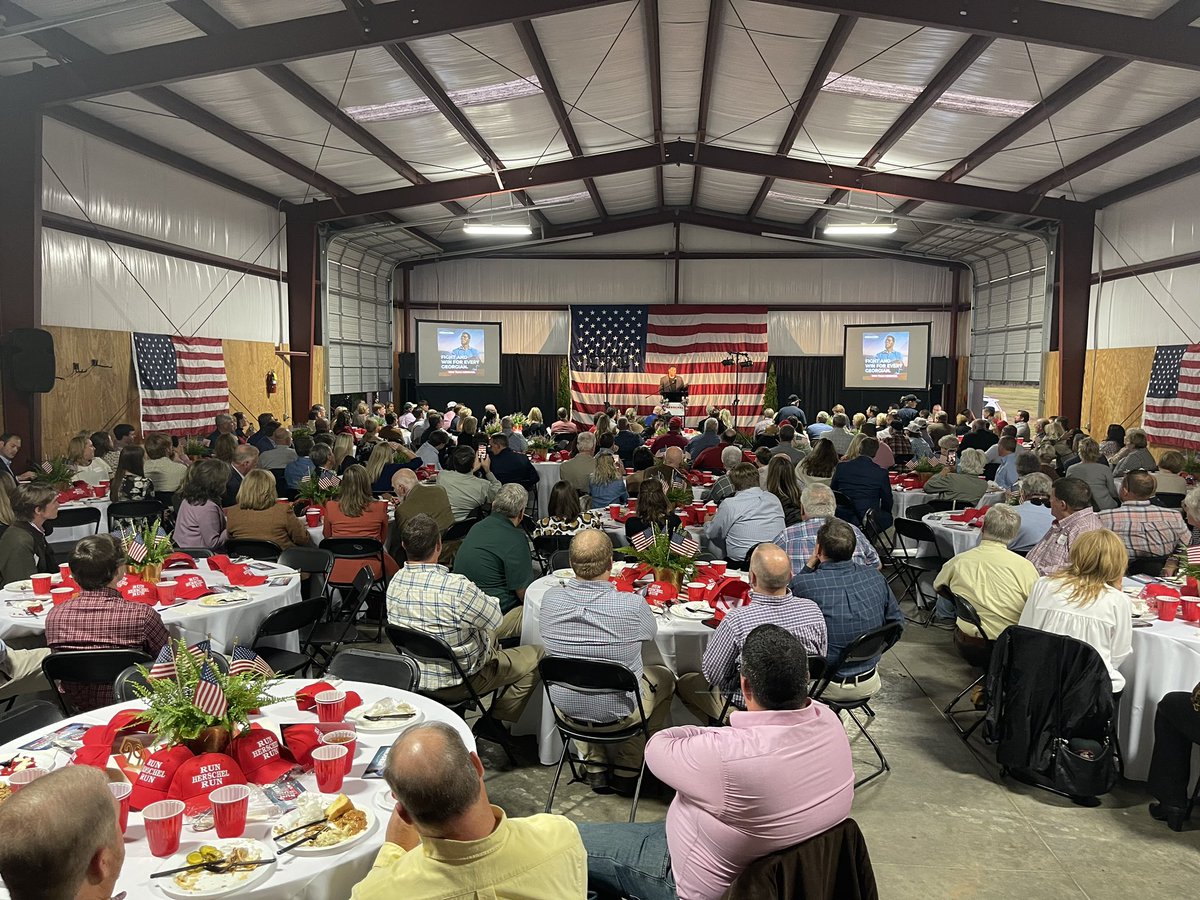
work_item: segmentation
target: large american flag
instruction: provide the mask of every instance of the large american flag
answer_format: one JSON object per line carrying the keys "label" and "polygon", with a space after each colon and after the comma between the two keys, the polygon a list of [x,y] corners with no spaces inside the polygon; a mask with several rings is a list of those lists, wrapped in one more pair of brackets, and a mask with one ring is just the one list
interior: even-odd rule
{"label": "large american flag", "polygon": [[143,432],[164,431],[179,435],[206,434],[212,430],[214,417],[229,410],[229,394],[221,340],[194,337],[188,338],[159,334],[133,333],[135,367],[141,407],[140,419]]}
{"label": "large american flag", "polygon": [[1151,443],[1200,450],[1200,344],[1157,346],[1144,405],[1144,428]]}
{"label": "large american flag", "polygon": [[[687,424],[693,424],[712,406],[732,409],[738,428],[750,428],[761,413],[767,370],[767,307],[758,306],[692,305],[588,305],[571,307],[570,371],[574,419],[590,424],[603,409],[606,396],[621,412],[632,406],[645,415],[659,402],[659,381],[670,366],[675,365],[688,386]],[[735,368],[720,365],[732,349],[750,353],[751,367],[737,369],[739,408],[733,411]],[[610,371],[607,395],[603,367],[596,368],[595,361],[607,361]]]}

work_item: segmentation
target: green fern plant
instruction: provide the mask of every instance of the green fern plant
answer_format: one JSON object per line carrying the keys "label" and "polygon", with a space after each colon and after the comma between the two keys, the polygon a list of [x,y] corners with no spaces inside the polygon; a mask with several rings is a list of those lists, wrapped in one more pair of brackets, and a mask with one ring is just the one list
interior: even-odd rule
{"label": "green fern plant", "polygon": [[55,487],[62,485],[70,485],[74,480],[74,472],[72,466],[65,457],[56,457],[46,461],[49,465],[49,472],[41,467],[34,470],[33,483]]}

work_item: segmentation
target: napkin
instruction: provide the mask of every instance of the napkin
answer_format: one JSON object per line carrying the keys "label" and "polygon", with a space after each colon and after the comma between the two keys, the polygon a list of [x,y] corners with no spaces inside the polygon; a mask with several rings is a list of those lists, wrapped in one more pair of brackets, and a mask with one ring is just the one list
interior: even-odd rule
{"label": "napkin", "polygon": [[[302,711],[314,711],[316,707],[315,696],[321,692],[334,689],[333,685],[325,681],[321,681],[303,688],[296,692],[295,699],[298,709]],[[346,707],[347,712],[361,705],[363,700],[355,691],[346,691]]]}
{"label": "napkin", "polygon": [[265,584],[267,580],[265,576],[252,574],[246,565],[233,563],[227,555],[214,555],[207,560],[210,568],[222,572],[228,579],[231,585],[247,587]]}
{"label": "napkin", "polygon": [[635,566],[628,566],[622,570],[621,574],[614,579],[614,585],[618,591],[628,593],[633,592],[635,582],[644,575],[650,571],[650,567],[642,562]]}
{"label": "napkin", "polygon": [[968,508],[950,516],[950,521],[969,524],[978,527],[982,527],[984,514],[986,514],[987,508],[980,509],[976,508]]}

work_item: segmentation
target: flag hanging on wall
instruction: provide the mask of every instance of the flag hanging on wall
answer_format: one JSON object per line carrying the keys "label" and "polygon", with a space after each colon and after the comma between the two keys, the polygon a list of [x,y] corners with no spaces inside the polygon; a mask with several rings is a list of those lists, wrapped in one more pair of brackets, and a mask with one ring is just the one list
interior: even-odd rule
{"label": "flag hanging on wall", "polygon": [[214,417],[229,410],[229,394],[221,339],[187,338],[160,334],[133,333],[134,363],[140,401],[140,419],[142,432],[161,431],[179,435],[208,434],[214,427]]}
{"label": "flag hanging on wall", "polygon": [[[750,428],[761,414],[768,362],[767,308],[762,306],[692,305],[633,305],[571,306],[570,376],[574,418],[590,424],[604,408],[606,398],[622,412],[632,406],[645,415],[659,401],[659,379],[674,365],[688,385],[687,425],[694,425],[710,406],[730,409],[739,428]],[[749,353],[750,367],[721,365],[733,349]],[[735,396],[739,399],[737,410],[732,409]],[[608,369],[608,388],[604,380]]]}
{"label": "flag hanging on wall", "polygon": [[1150,443],[1200,450],[1200,344],[1160,346],[1156,348],[1144,405],[1144,428]]}

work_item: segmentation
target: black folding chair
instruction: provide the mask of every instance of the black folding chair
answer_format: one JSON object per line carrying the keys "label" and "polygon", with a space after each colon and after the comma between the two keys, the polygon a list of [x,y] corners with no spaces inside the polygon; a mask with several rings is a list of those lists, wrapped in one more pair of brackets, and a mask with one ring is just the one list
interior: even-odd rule
{"label": "black folding chair", "polygon": [[[550,813],[564,763],[569,763],[572,775],[569,783],[585,782],[587,761],[571,752],[572,740],[598,744],[619,744],[641,735],[647,742],[650,736],[638,678],[630,669],[616,662],[565,657],[544,657],[539,663],[539,672],[563,747],[544,811]],[[554,685],[579,694],[600,695],[631,692],[636,697],[638,720],[629,726],[613,730],[593,731],[583,724],[563,715],[551,700],[550,690]],[[645,769],[645,759],[636,770],[629,767],[609,763],[608,768],[615,773],[617,769],[638,774],[628,822],[634,822]]]}
{"label": "black folding chair", "polygon": [[307,643],[324,661],[321,667],[325,668],[344,644],[357,642],[363,639],[355,624],[359,613],[365,606],[377,583],[370,568],[364,565],[359,571],[350,590],[350,599],[343,604],[342,615],[336,618],[332,614],[331,600],[325,598],[330,612],[325,621],[315,624],[307,634]]}
{"label": "black folding chair", "polygon": [[341,650],[333,659],[326,672],[346,680],[380,684],[400,691],[418,692],[419,678],[419,669],[415,660],[407,654],[394,654],[353,648]]}
{"label": "black folding chair", "polygon": [[230,539],[226,545],[226,553],[231,558],[246,557],[257,561],[276,562],[282,553],[282,548],[274,542],[269,540],[247,539]]}
{"label": "black folding chair", "polygon": [[1180,509],[1185,495],[1178,493],[1158,493],[1152,501],[1155,504],[1163,508],[1176,509]]}
{"label": "black folding chair", "polygon": [[534,553],[543,574],[553,570],[550,564],[552,558],[556,552],[567,550],[572,537],[568,535],[549,535],[532,538]]}
{"label": "black folding chair", "polygon": [[443,543],[448,543],[452,541],[460,541],[465,538],[473,526],[482,520],[482,516],[473,514],[462,521],[452,524],[445,532],[442,537]]}
{"label": "black folding chair", "polygon": [[137,666],[130,666],[120,672],[114,681],[113,687],[115,696],[117,702],[128,702],[140,699],[142,695],[135,689],[139,686],[148,691],[150,687],[150,679],[140,671]]}
{"label": "black folding chair", "polygon": [[933,512],[953,511],[957,506],[953,501],[936,499],[929,499],[925,504],[910,506],[905,512],[904,517],[912,520],[919,521],[926,515]]}
{"label": "black folding chair", "polygon": [[[982,673],[968,685],[943,709],[943,713],[965,742],[985,719],[981,710],[979,717],[968,729],[964,730],[955,717],[964,713],[977,711],[967,709],[955,711],[954,707],[970,692],[976,687],[984,683],[988,670],[985,663]],[[984,652],[989,659],[995,639],[989,637],[984,630],[977,610],[966,598],[953,594],[957,617],[970,625],[988,644]]]}
{"label": "black folding chair", "polygon": [[108,531],[116,531],[118,522],[128,522],[132,520],[144,520],[149,523],[156,519],[161,519],[164,514],[164,507],[156,500],[143,500],[139,501],[119,501],[111,503],[107,511]]}
{"label": "black folding chair", "polygon": [[47,701],[30,701],[0,716],[0,744],[6,744],[23,737],[38,729],[51,725],[63,720],[64,716],[59,708]]}
{"label": "black folding chair", "polygon": [[[321,548],[332,553],[336,560],[347,560],[360,561],[361,565],[350,582],[340,582],[329,579],[328,588],[346,593],[357,591],[358,577],[363,570],[370,571],[367,561],[373,561],[378,565],[379,575],[372,578],[368,593],[372,590],[377,590],[380,595],[379,610],[383,608],[382,595],[386,582],[383,581],[385,570],[385,550],[381,542],[373,538],[359,537],[331,538],[322,540]],[[352,608],[350,603],[344,603],[341,611],[343,616],[349,612],[352,623],[356,618],[360,609],[364,609],[368,599],[367,595],[360,596],[355,598],[362,603]],[[363,639],[356,630],[350,640],[356,641]],[[375,635],[376,640],[382,641],[382,630]]]}
{"label": "black folding chair", "polygon": [[124,649],[106,649],[104,650],[64,651],[53,652],[42,660],[42,669],[45,677],[55,690],[55,695],[65,715],[73,715],[86,711],[73,708],[57,684],[61,681],[82,684],[102,684],[113,685],[118,675],[128,667],[139,664],[147,665],[153,662],[150,656],[141,651]]}
{"label": "black folding chair", "polygon": [[[448,700],[441,697],[431,697],[449,706],[462,717],[468,709],[475,709],[481,715],[474,728],[476,736],[491,740],[498,740],[512,764],[517,765],[506,730],[492,715],[490,709],[484,706],[482,698],[471,684],[457,657],[446,642],[437,637],[412,628],[387,624],[384,630],[397,652],[407,654],[419,662],[449,664],[461,682],[462,691],[465,695],[459,700]],[[491,692],[493,706],[498,698],[508,689],[504,686]],[[431,696],[430,692],[422,691],[424,695]]]}
{"label": "black folding chair", "polygon": [[[876,509],[869,509],[864,517],[862,530],[879,555],[883,565],[894,569],[895,561],[892,557],[895,549],[895,545],[888,535],[886,529],[880,527],[881,510]],[[894,573],[889,579],[894,578]]]}
{"label": "black folding chair", "polygon": [[846,712],[871,745],[880,762],[880,767],[870,775],[855,782],[857,788],[890,770],[890,766],[878,744],[855,714],[855,710],[862,709],[870,716],[874,715],[869,705],[869,699],[835,701],[822,696],[832,680],[840,679],[840,673],[844,668],[877,659],[900,639],[903,630],[899,622],[880,626],[858,637],[843,650],[835,664],[829,668],[810,692],[812,698],[826,704],[841,718],[841,713]]}
{"label": "black folding chair", "polygon": [[551,554],[549,561],[549,571],[551,572],[566,568],[570,568],[570,560],[569,549],[560,549]]}
{"label": "black folding chair", "polygon": [[[314,665],[313,653],[306,640],[305,634],[322,619],[328,602],[323,597],[302,601],[282,607],[267,615],[260,625],[250,646],[278,675],[289,675],[304,672]],[[265,646],[261,643],[265,638],[291,634],[296,632],[299,642],[300,652]]]}
{"label": "black folding chair", "polygon": [[[56,531],[88,526],[92,526],[91,534],[98,534],[102,516],[99,508],[90,506],[80,508],[60,509],[56,517],[51,523]],[[55,552],[57,558],[61,560],[67,559],[78,540],[51,541],[51,547]]]}
{"label": "black folding chair", "polygon": [[[895,572],[903,589],[900,599],[907,595],[911,596],[918,612],[928,613],[923,621],[919,618],[910,620],[928,627],[932,619],[937,597],[927,593],[921,582],[921,576],[938,572],[945,562],[935,536],[927,524],[901,516],[893,521],[896,538],[891,557],[895,565]],[[918,556],[922,544],[930,544],[933,549],[933,556]]]}
{"label": "black folding chair", "polygon": [[861,518],[853,501],[846,495],[840,491],[834,490],[837,512],[846,516],[846,520],[857,526],[861,526],[862,523]]}

